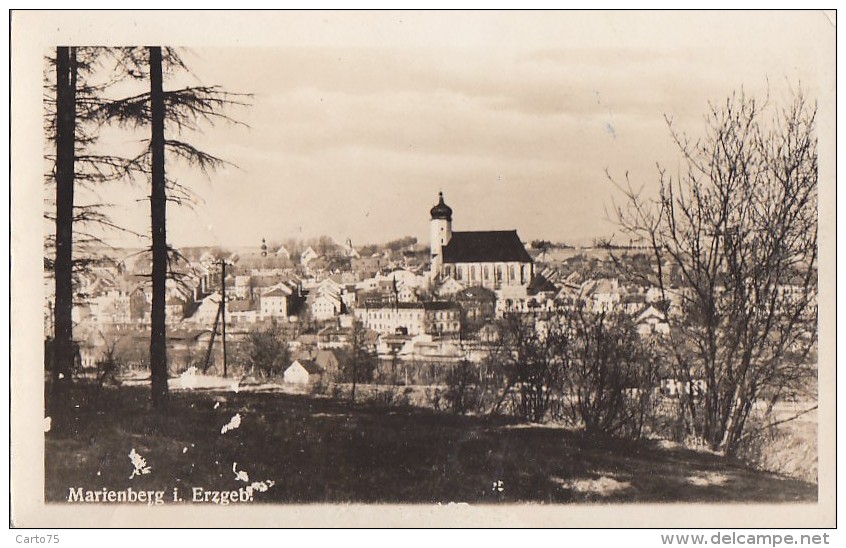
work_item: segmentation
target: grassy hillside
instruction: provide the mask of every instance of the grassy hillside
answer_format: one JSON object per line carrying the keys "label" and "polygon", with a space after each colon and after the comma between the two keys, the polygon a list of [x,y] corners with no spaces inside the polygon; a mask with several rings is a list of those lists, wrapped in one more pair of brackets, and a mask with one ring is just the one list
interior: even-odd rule
{"label": "grassy hillside", "polygon": [[[268,491],[254,493],[255,502],[404,502],[409,503],[464,502],[480,503],[529,501],[551,503],[594,502],[740,502],[815,501],[817,485],[754,471],[714,455],[663,446],[655,442],[629,442],[592,438],[564,429],[521,425],[508,421],[455,416],[416,408],[349,407],[345,402],[290,394],[186,392],[171,393],[171,412],[159,419],[149,412],[148,389],[141,387],[106,388],[98,397],[92,388],[82,387],[78,392],[72,433],[46,433],[46,500],[66,502],[70,488],[99,489],[161,489],[171,493],[175,486],[186,503],[193,487],[215,490],[235,490],[248,484],[237,478],[237,471],[247,472],[250,481],[274,480]],[[150,472],[130,478],[134,469],[128,455],[133,449],[146,460]],[[222,434],[221,429],[238,413],[241,425]]]}

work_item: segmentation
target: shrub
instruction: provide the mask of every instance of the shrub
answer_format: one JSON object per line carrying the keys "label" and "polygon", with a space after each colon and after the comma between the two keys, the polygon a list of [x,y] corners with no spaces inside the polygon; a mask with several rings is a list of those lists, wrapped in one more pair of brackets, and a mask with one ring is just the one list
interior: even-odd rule
{"label": "shrub", "polygon": [[446,389],[442,395],[438,393],[439,399],[438,404],[440,404],[440,396],[445,400],[447,409],[457,414],[464,414],[471,410],[475,405],[475,394],[477,387],[473,384],[477,377],[476,367],[467,360],[462,360],[460,363],[450,368],[446,376]]}
{"label": "shrub", "polygon": [[245,342],[246,359],[250,368],[259,375],[268,377],[278,375],[290,364],[290,352],[286,341],[281,330],[275,321],[266,327],[254,329],[248,333]]}

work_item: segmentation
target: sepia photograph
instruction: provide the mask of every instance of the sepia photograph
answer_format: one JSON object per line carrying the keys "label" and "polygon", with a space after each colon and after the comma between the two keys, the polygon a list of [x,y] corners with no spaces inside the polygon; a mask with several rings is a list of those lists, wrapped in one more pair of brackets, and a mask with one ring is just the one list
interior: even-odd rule
{"label": "sepia photograph", "polygon": [[835,12],[817,11],[11,11],[11,107],[11,523],[13,527],[831,527],[835,525]]}

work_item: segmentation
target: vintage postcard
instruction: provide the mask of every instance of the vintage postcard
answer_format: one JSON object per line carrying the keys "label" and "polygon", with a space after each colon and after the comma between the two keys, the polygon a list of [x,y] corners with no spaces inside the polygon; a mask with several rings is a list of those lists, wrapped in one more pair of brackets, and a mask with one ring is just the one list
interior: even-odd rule
{"label": "vintage postcard", "polygon": [[297,11],[293,12],[15,11],[11,12],[11,524],[16,527],[832,527],[835,523],[835,12],[495,11]]}

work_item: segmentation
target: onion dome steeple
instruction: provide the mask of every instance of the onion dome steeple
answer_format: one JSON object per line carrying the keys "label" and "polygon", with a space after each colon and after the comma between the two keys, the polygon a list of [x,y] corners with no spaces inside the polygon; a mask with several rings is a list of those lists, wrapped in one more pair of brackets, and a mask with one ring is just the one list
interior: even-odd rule
{"label": "onion dome steeple", "polygon": [[448,221],[452,221],[452,209],[444,203],[443,192],[439,192],[439,200],[438,204],[433,207],[430,211],[431,217],[433,220],[438,219],[444,219]]}

